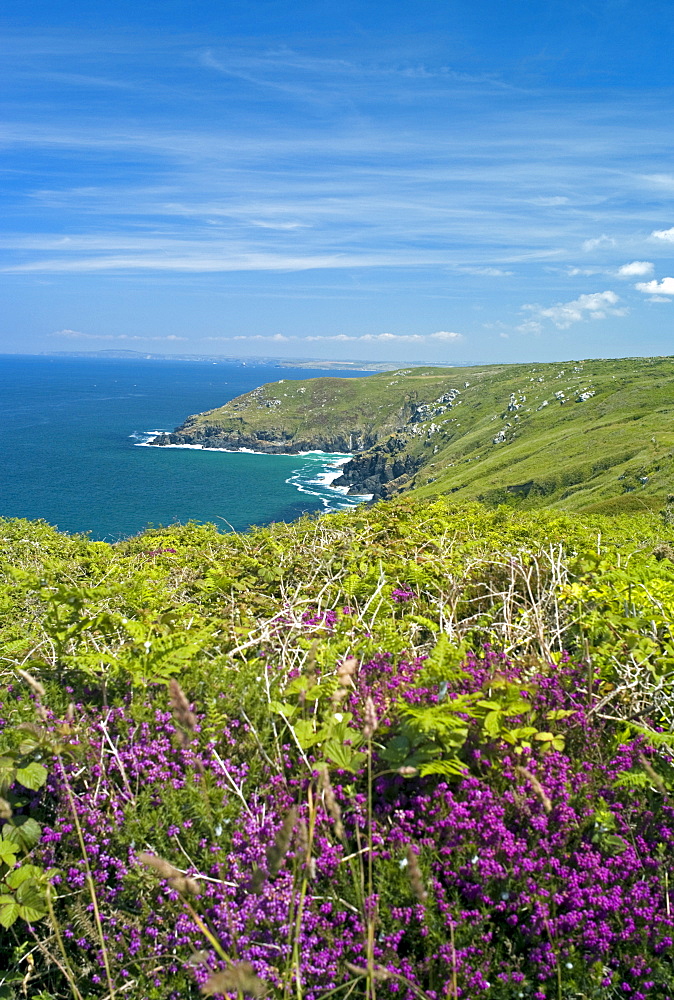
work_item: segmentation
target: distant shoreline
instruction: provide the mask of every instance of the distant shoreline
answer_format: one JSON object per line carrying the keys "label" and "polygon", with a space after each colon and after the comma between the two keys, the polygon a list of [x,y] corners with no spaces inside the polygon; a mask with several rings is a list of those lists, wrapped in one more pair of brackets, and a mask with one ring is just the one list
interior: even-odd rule
{"label": "distant shoreline", "polygon": [[25,355],[6,355],[12,357],[69,358],[121,360],[195,362],[218,364],[237,364],[247,368],[256,366],[265,367],[292,368],[312,370],[329,370],[362,372],[378,372],[393,371],[406,366],[404,362],[389,363],[384,362],[349,360],[295,359],[283,359],[276,357],[234,357],[214,355],[189,354],[169,355],[123,350],[103,350],[101,351],[75,351],[43,352]]}

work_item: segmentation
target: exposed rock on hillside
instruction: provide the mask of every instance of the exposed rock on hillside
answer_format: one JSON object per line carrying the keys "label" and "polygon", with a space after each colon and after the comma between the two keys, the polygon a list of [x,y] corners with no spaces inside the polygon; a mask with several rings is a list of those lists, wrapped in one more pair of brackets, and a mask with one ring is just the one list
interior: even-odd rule
{"label": "exposed rock on hillside", "polygon": [[409,482],[414,473],[423,465],[423,457],[405,453],[406,439],[398,437],[392,437],[384,444],[375,446],[362,454],[357,455],[344,466],[342,476],[334,482],[335,486],[350,486],[349,494],[372,494],[374,499],[387,498],[391,496]]}

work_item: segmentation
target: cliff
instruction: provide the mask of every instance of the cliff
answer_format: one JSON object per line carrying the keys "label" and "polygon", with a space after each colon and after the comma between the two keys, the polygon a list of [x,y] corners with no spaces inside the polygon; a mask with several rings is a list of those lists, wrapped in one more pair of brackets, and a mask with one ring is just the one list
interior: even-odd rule
{"label": "cliff", "polygon": [[335,485],[348,486],[350,493],[385,498],[412,488],[422,495],[453,493],[459,499],[478,498],[488,503],[604,510],[659,507],[674,488],[674,358],[641,358],[544,364],[504,365],[463,368],[414,368],[351,379],[329,378],[281,381],[264,385],[214,410],[189,417],[178,429],[155,439],[154,445],[189,444],[212,448],[293,454],[315,450],[353,454]]}

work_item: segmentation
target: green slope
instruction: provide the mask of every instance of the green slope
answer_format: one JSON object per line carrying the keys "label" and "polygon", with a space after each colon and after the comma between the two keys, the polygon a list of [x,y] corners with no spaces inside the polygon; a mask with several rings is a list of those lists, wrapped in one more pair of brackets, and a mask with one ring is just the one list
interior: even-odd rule
{"label": "green slope", "polygon": [[346,468],[344,481],[354,490],[386,497],[410,488],[422,495],[453,493],[457,499],[479,498],[487,502],[611,511],[663,506],[674,484],[674,358],[640,358],[544,364],[504,365],[461,368],[413,368],[356,379],[327,378],[271,383],[210,412],[189,418],[180,429],[157,443],[199,443],[216,447],[252,447],[269,451],[294,451],[317,448],[358,452]]}

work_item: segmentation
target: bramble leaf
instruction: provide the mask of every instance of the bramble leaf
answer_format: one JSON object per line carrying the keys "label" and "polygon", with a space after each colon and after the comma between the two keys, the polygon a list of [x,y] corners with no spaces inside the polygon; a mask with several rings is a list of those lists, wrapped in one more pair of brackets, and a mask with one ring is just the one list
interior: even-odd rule
{"label": "bramble leaf", "polygon": [[35,791],[42,787],[47,779],[48,771],[43,765],[35,761],[33,761],[25,767],[16,768],[16,780],[26,788]]}
{"label": "bramble leaf", "polygon": [[19,915],[19,906],[12,896],[0,896],[0,925],[7,929],[13,925]]}
{"label": "bramble leaf", "polygon": [[41,829],[37,821],[30,817],[22,816],[15,816],[7,821],[2,831],[2,837],[17,844],[22,848],[27,851],[31,850],[39,841],[41,836]]}

